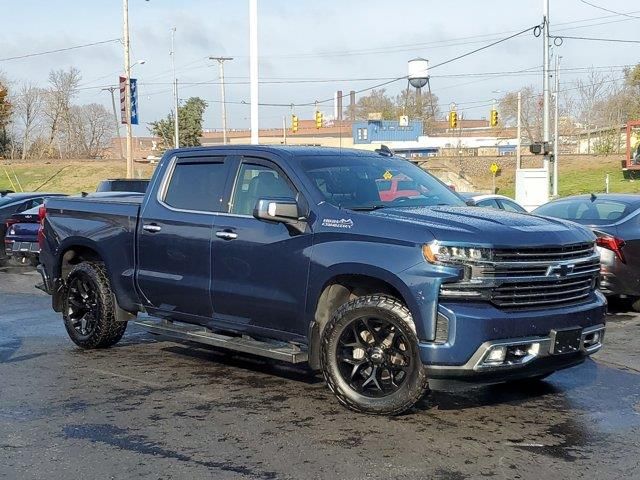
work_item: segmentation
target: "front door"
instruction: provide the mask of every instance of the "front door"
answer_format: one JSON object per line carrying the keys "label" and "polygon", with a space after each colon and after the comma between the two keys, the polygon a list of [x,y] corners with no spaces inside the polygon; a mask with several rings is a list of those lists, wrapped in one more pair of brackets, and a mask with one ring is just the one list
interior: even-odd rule
{"label": "front door", "polygon": [[211,256],[211,244],[215,212],[221,212],[229,168],[224,157],[189,157],[177,157],[172,160],[156,196],[154,190],[144,206],[138,228],[138,258],[137,283],[148,311],[153,314],[198,322],[212,317],[212,310],[210,286],[212,261]]}
{"label": "front door", "polygon": [[214,228],[215,234],[212,244],[214,268],[213,275],[213,303],[216,322],[246,331],[279,337],[306,335],[303,319],[312,235],[291,230],[285,224],[258,220],[251,215],[259,198],[295,198],[298,193],[295,187],[282,171],[272,163],[262,159],[246,158],[241,162],[236,176],[228,213],[216,215]]}

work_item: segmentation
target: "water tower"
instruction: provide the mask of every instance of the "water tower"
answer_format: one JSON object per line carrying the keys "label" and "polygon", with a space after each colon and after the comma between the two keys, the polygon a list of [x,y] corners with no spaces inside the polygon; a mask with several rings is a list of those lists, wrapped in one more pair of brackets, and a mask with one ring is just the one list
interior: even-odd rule
{"label": "water tower", "polygon": [[421,91],[423,87],[427,86],[429,90],[432,114],[435,118],[435,110],[432,102],[431,93],[429,71],[429,64],[428,60],[418,57],[408,61],[408,83],[416,89],[416,102],[418,110],[418,115],[422,117],[422,102]]}

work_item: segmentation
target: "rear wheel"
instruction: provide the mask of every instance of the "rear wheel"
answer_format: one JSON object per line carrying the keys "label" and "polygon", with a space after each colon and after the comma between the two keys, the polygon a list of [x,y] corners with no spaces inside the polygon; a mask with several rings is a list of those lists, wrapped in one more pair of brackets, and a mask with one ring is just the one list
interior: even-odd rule
{"label": "rear wheel", "polygon": [[399,414],[412,407],[428,390],[427,376],[418,352],[418,343],[412,318],[407,308],[395,298],[383,295],[371,295],[356,299],[340,307],[326,326],[322,335],[321,361],[323,373],[329,387],[342,404],[355,411],[384,415]]}
{"label": "rear wheel", "polygon": [[77,265],[72,269],[67,278],[63,312],[64,324],[69,336],[74,343],[85,349],[106,348],[116,344],[123,336],[127,326],[127,322],[117,322],[115,318],[115,300],[103,262],[84,262]]}
{"label": "rear wheel", "polygon": [[636,312],[640,312],[640,297],[633,297],[631,300],[631,306],[632,310]]}

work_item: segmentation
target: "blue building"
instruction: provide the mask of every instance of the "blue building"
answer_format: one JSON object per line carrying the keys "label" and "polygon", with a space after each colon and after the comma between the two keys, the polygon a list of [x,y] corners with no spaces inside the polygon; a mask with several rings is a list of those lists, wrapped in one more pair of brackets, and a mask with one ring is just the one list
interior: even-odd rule
{"label": "blue building", "polygon": [[369,120],[365,121],[357,121],[353,123],[352,128],[353,144],[367,144],[375,142],[412,141],[418,141],[419,136],[423,135],[423,122],[420,120],[415,120],[409,121],[407,126],[401,126],[397,120]]}

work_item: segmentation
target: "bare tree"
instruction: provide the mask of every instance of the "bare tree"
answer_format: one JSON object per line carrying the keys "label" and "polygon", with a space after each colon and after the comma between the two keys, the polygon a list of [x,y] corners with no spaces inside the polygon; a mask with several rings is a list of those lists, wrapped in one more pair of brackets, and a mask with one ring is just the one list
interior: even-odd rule
{"label": "bare tree", "polygon": [[49,75],[49,81],[50,87],[47,92],[45,114],[49,122],[49,129],[48,150],[50,150],[57,136],[62,132],[66,140],[66,150],[72,150],[71,146],[69,142],[71,138],[71,107],[72,101],[76,94],[81,78],[79,70],[72,66],[68,71],[62,70],[63,69],[51,71]]}
{"label": "bare tree", "polygon": [[15,107],[15,112],[21,124],[22,132],[22,159],[26,158],[30,149],[30,145],[31,135],[37,126],[42,114],[43,102],[43,93],[41,89],[29,83],[26,83],[21,86]]}
{"label": "bare tree", "polygon": [[596,70],[592,69],[588,74],[586,79],[580,79],[576,81],[577,101],[578,99],[576,116],[582,126],[587,132],[587,153],[591,153],[591,130],[599,125],[601,126],[607,121],[597,114],[596,105],[604,99],[609,94],[608,89],[610,82],[607,76]]}
{"label": "bare tree", "polygon": [[[541,133],[542,127],[542,110],[541,95],[537,92],[533,86],[527,86],[521,89],[521,123],[523,131],[523,137],[530,142],[539,141],[542,137]],[[517,123],[517,116],[518,108],[517,103],[518,91],[506,93],[499,102],[499,109],[504,123],[513,125]]]}
{"label": "bare tree", "polygon": [[108,148],[111,136],[111,127],[112,117],[110,113],[103,105],[93,103],[87,105],[71,107],[71,128],[69,134],[69,143],[74,148],[67,153],[72,155],[92,158],[96,158],[102,156],[105,149]]}

